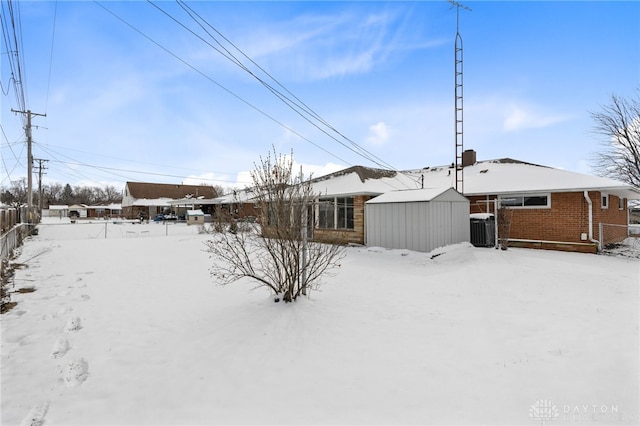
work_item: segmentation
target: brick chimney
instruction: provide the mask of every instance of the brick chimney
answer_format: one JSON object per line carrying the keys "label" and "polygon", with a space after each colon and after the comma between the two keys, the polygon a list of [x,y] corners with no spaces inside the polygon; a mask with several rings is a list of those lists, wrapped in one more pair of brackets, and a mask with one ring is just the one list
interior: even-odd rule
{"label": "brick chimney", "polygon": [[462,165],[463,167],[470,166],[476,163],[476,154],[475,150],[470,149],[468,150],[463,151],[462,156]]}

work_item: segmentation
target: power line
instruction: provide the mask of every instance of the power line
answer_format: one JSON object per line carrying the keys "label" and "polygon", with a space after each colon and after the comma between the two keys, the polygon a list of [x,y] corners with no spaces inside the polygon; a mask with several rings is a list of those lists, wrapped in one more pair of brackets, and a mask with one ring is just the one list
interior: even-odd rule
{"label": "power line", "polygon": [[[396,169],[379,159],[375,160],[373,154],[365,155],[366,150],[351,141],[360,151],[348,146],[327,131],[311,121],[306,115],[300,112],[300,108],[293,108],[296,103],[253,73],[225,48],[229,55],[224,53],[183,24],[174,17],[149,0],[146,1],[193,35],[253,76],[293,110],[300,115],[307,121],[322,132],[356,154],[383,167],[387,167],[394,170]],[[151,42],[225,91],[282,127],[321,150],[344,163],[350,164],[337,155],[307,138],[264,111],[260,109],[210,77],[138,29],[118,15],[101,4],[94,0],[99,6]],[[223,45],[205,30],[221,47]],[[308,110],[317,117],[320,116],[313,112],[305,105]],[[246,55],[236,48],[239,51],[246,57]],[[324,121],[320,117],[319,120]]]}
{"label": "power line", "polygon": [[[19,12],[19,1],[15,11],[12,0],[8,0],[2,3],[2,26],[3,38],[7,51],[8,61],[11,74],[8,85],[13,87],[15,99],[19,110],[25,111],[27,103],[26,101],[25,86],[26,86],[25,77],[23,72],[22,45],[21,28]],[[26,125],[26,119],[24,116],[22,120],[23,126]],[[10,89],[8,86],[5,94],[8,94]],[[5,11],[5,3],[7,11]]]}
{"label": "power line", "polygon": [[[85,175],[70,166],[79,166],[104,171],[112,175],[128,181],[132,181],[136,180],[129,176],[113,172],[120,172],[140,174],[166,177],[183,179],[197,179],[205,181],[210,181],[226,183],[233,183],[237,182],[236,180],[214,179],[164,173],[148,172],[138,170],[101,166],[80,161],[38,143],[39,147],[49,154],[55,160],[50,160],[52,164],[59,164],[63,165],[71,171],[95,183],[100,184],[100,183]],[[65,161],[58,158],[58,156],[64,157],[71,161]],[[227,173],[219,172],[217,173],[230,175],[233,173]],[[216,173],[218,172],[202,171],[209,173]]]}
{"label": "power line", "polygon": [[93,1],[106,11],[129,27],[176,59],[202,76],[206,79],[248,106],[272,121],[299,137],[315,146],[340,161],[347,163],[346,161],[335,154],[325,149],[275,118],[219,83],[182,58],[151,38],[97,1]]}
{"label": "power line", "polygon": [[125,158],[101,154],[97,154],[93,152],[84,151],[79,149],[75,149],[48,144],[41,144],[34,140],[35,145],[47,150],[51,150],[72,160],[73,161],[78,161],[55,150],[50,147],[62,148],[69,151],[92,155],[99,157],[122,161],[129,163],[146,165],[176,170],[180,170],[194,172],[213,173],[223,175],[230,175],[237,174],[237,172],[229,172],[217,171],[179,167],[169,165],[133,160],[129,158]]}
{"label": "power line", "polygon": [[[151,4],[163,12],[177,23],[235,64],[248,73],[291,109],[312,125],[329,137],[356,154],[377,165],[395,170],[393,166],[376,156],[343,134],[297,97],[274,77],[252,59],[195,11],[181,0],[175,0],[199,26],[227,53],[225,54],[188,28],[172,16],[154,4],[151,0],[146,0]],[[236,50],[285,91],[287,94],[283,93],[258,76],[252,71],[227,49],[223,45],[217,38],[204,28],[203,24],[205,24],[221,37]],[[351,148],[328,132],[333,132],[350,144]],[[311,119],[318,121],[324,128],[323,128]]]}
{"label": "power line", "polygon": [[57,11],[58,1],[56,0],[55,2],[52,33],[50,52],[49,65],[47,88],[47,92],[45,106],[45,112],[47,111],[48,107],[49,98],[51,81],[52,69],[53,61],[54,43],[55,39],[57,16]]}
{"label": "power line", "polygon": [[215,179],[198,177],[179,175],[168,174],[164,173],[150,172],[146,172],[137,170],[125,169],[111,167],[101,166],[79,162],[67,162],[56,160],[52,162],[60,163],[66,165],[71,165],[87,167],[93,168],[106,171],[118,171],[123,172],[157,176],[166,177],[178,178],[183,179],[197,179],[205,181],[210,181],[228,183],[233,181],[222,179]]}

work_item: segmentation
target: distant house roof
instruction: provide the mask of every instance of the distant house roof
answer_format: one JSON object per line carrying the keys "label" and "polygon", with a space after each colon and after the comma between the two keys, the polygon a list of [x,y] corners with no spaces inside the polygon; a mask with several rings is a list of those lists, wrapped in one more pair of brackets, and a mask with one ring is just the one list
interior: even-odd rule
{"label": "distant house roof", "polygon": [[136,182],[127,182],[126,187],[130,196],[137,199],[182,199],[189,195],[196,197],[203,196],[207,198],[215,198],[217,195],[216,191],[212,186],[200,185],[165,184]]}
{"label": "distant house roof", "polygon": [[241,190],[237,190],[225,195],[215,198],[213,204],[221,204],[246,203],[251,203],[256,201],[256,195],[253,189],[245,189]]}
{"label": "distant house roof", "polygon": [[117,210],[121,210],[122,208],[121,204],[117,203],[113,203],[109,204],[97,205],[87,206],[88,209],[102,209]]}

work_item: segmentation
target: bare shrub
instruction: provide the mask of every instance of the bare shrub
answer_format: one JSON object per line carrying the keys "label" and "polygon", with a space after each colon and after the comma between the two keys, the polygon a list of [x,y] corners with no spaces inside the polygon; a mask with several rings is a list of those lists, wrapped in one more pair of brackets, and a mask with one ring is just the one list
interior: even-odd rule
{"label": "bare shrub", "polygon": [[292,157],[277,156],[274,151],[274,157],[261,158],[252,173],[254,198],[259,216],[256,221],[231,221],[228,229],[207,242],[208,251],[214,260],[211,273],[221,285],[226,285],[246,277],[256,282],[259,287],[266,287],[275,295],[274,300],[294,301],[300,295],[320,285],[321,277],[332,269],[338,267],[340,259],[344,256],[344,246],[337,244],[324,244],[306,240],[306,234],[315,197],[311,190],[310,180],[303,180],[302,173],[294,176]]}

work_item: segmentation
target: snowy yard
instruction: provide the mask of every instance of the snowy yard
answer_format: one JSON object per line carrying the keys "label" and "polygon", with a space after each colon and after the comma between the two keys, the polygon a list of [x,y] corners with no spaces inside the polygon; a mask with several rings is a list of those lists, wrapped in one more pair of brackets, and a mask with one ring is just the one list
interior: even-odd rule
{"label": "snowy yard", "polygon": [[326,278],[324,288],[293,304],[274,303],[266,291],[246,282],[221,288],[208,276],[211,262],[203,243],[213,235],[198,234],[198,227],[181,224],[116,224],[104,222],[40,224],[39,235],[28,240],[15,262],[26,264],[15,272],[15,288],[34,287],[34,293],[13,293],[17,306],[2,316],[1,417],[2,425],[32,424],[65,425],[354,424],[579,425],[639,424],[639,296],[640,264],[638,258],[517,249],[503,251],[458,245],[428,253],[350,246],[337,274]]}

